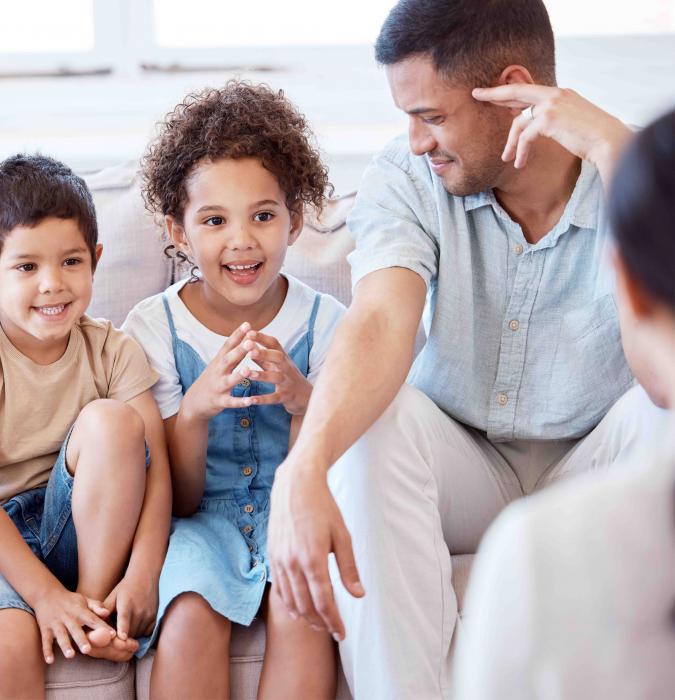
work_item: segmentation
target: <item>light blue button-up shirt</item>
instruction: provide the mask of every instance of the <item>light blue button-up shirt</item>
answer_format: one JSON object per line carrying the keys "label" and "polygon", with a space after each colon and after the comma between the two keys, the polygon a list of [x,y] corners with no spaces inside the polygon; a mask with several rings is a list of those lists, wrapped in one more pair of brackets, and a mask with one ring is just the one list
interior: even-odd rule
{"label": "light blue button-up shirt", "polygon": [[420,275],[429,289],[424,317],[427,341],[412,367],[408,380],[432,398],[451,417],[485,432],[492,441],[523,439],[557,440],[581,437],[590,431],[634,381],[622,352],[613,288],[613,277],[607,254],[610,245],[601,180],[595,168],[584,161],[576,186],[559,222],[537,244],[529,245],[519,224],[513,221],[497,201],[492,190],[461,198],[448,194],[424,157],[412,156],[405,136],[393,141],[366,169],[348,224],[357,246],[349,258],[354,286],[368,273],[388,267],[405,267]]}

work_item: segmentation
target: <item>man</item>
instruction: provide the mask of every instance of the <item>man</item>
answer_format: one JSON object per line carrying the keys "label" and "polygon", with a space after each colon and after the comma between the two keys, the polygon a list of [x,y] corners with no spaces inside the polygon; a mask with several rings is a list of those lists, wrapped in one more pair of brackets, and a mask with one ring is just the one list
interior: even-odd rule
{"label": "man", "polygon": [[[629,134],[624,125],[573,93],[555,88],[553,34],[541,0],[400,0],[386,20],[376,44],[376,59],[385,66],[394,102],[410,116],[408,140],[394,140],[367,169],[349,223],[357,248],[350,257],[355,293],[314,392],[298,441],[277,474],[272,499],[270,546],[273,579],[292,614],[300,614],[316,627],[328,627],[339,641],[344,670],[355,698],[438,698],[449,696],[450,647],[457,625],[457,603],[451,584],[451,554],[474,552],[487,526],[508,502],[572,473],[610,465],[640,431],[636,404],[649,405],[636,390],[612,407],[633,383],[620,346],[611,274],[603,262],[608,243],[601,181]],[[411,370],[414,340],[423,312],[428,339]],[[335,552],[332,582],[328,578],[328,552]]]}

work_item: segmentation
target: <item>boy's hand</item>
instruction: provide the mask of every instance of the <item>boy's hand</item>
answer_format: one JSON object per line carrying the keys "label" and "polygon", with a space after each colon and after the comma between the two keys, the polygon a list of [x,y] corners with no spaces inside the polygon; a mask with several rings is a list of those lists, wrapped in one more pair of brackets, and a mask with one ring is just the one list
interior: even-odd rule
{"label": "boy's hand", "polygon": [[158,592],[157,581],[150,576],[144,575],[137,575],[132,571],[128,570],[126,574],[104,601],[104,605],[108,610],[117,612],[117,637],[125,642],[131,637],[146,636],[150,635],[154,627],[158,606]]}
{"label": "boy's hand", "polygon": [[282,346],[276,338],[255,331],[251,331],[246,334],[246,339],[241,346],[248,352],[248,356],[263,368],[263,372],[246,367],[241,370],[242,376],[275,385],[275,392],[245,398],[245,405],[282,404],[291,415],[304,415],[307,409],[312,390],[312,384],[307,380],[287,354]]}
{"label": "boy's hand", "polygon": [[[53,645],[56,641],[67,660],[76,656],[71,641],[72,639],[83,654],[91,654],[92,645],[112,640],[115,636],[115,631],[102,619],[108,616],[109,612],[100,602],[87,598],[80,594],[69,591],[62,587],[55,587],[42,596],[34,606],[35,615],[41,634],[43,655],[46,663],[51,664],[54,660]],[[93,639],[89,639],[83,628],[90,628]]]}
{"label": "boy's hand", "polygon": [[231,391],[242,379],[242,375],[232,373],[246,355],[246,351],[241,344],[250,328],[250,324],[244,323],[227,340],[217,354],[186,393],[181,406],[181,411],[186,417],[195,418],[205,421],[216,415],[226,408],[240,408],[246,406],[245,399],[232,397]]}

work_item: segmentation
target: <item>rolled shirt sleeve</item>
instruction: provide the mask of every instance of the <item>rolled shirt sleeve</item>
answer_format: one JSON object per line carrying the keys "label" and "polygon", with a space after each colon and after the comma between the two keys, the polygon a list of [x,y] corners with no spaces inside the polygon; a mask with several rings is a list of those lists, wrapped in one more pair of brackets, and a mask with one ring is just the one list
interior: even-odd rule
{"label": "rolled shirt sleeve", "polygon": [[351,266],[353,288],[366,275],[377,270],[395,267],[410,269],[421,276],[428,288],[433,277],[437,274],[438,254],[437,222],[429,215],[435,211],[434,202],[429,200],[430,188],[419,181],[429,176],[421,169],[417,172],[408,150],[407,142],[403,137],[394,141],[369,165],[364,174],[354,207],[348,218],[347,225],[357,247],[347,258]]}

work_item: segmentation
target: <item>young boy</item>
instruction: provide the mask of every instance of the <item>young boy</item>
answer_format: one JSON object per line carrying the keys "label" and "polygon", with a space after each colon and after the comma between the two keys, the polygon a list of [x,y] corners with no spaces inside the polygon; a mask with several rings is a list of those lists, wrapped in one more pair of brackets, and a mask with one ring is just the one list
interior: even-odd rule
{"label": "young boy", "polygon": [[[157,584],[166,548],[170,518],[170,482],[162,422],[150,389],[157,379],[139,346],[107,321],[93,320],[84,314],[91,298],[93,274],[101,253],[92,198],[84,182],[63,165],[43,156],[16,156],[0,162],[0,697],[42,697],[44,693],[44,663],[54,662],[54,641],[68,659],[78,650],[85,654],[116,660],[128,659],[138,647],[134,637],[152,631],[157,605]],[[116,630],[105,621],[114,610],[117,614]]]}

